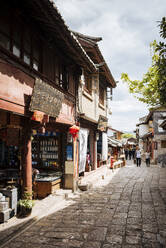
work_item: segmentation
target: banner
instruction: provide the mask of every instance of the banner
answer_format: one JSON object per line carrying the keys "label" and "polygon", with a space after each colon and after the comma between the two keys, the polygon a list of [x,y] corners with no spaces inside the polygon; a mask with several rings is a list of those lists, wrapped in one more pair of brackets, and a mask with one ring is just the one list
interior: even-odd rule
{"label": "banner", "polygon": [[79,173],[84,172],[85,170],[86,161],[87,149],[87,145],[89,130],[84,128],[80,128],[79,133],[79,156],[80,154],[79,159]]}
{"label": "banner", "polygon": [[102,159],[103,161],[107,160],[108,156],[108,144],[107,133],[103,132],[102,135]]}

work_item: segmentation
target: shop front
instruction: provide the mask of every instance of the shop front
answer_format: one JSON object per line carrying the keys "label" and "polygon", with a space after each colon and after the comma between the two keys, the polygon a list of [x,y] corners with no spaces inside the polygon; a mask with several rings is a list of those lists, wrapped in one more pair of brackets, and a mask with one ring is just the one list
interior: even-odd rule
{"label": "shop front", "polygon": [[[67,136],[69,131],[69,127],[74,123],[74,104],[68,100],[64,99],[64,95],[59,91],[47,85],[40,80],[36,82],[36,83],[31,100],[30,106],[30,110],[36,112],[44,113],[43,118],[34,120],[33,121],[38,122],[38,126],[34,124],[32,131],[32,172],[37,173],[33,182],[33,192],[35,198],[43,198],[50,194],[54,193],[58,189],[65,186],[65,162],[69,159],[69,142]],[[45,101],[43,101],[43,95],[45,95]],[[72,139],[71,142],[70,147],[72,147]],[[71,154],[70,159],[73,159]],[[48,99],[48,92],[50,97]]]}
{"label": "shop front", "polygon": [[[43,198],[52,193],[61,187],[64,187],[65,160],[73,159],[73,155],[71,151],[72,145],[72,140],[67,141],[67,136],[69,131],[69,127],[74,124],[74,103],[64,98],[62,93],[52,87],[48,86],[43,81],[36,80],[31,99],[29,111],[26,109],[27,116],[25,116],[25,111],[23,106],[18,112],[20,113],[14,113],[11,104],[7,107],[0,102],[2,108],[0,111],[0,192],[3,198],[6,197],[5,202],[8,200],[8,209],[6,206],[5,211],[8,211],[8,215],[11,215],[10,209],[12,209],[12,215],[16,214],[17,210],[17,203],[22,197],[25,191],[26,192],[36,198]],[[50,95],[52,103],[48,97],[49,90],[51,92]],[[46,98],[43,100],[44,94]]]}
{"label": "shop front", "polygon": [[21,188],[22,184],[21,175],[22,168],[21,167],[21,135],[22,131],[21,124],[21,116],[12,114],[9,112],[1,110],[0,113],[0,189],[1,199],[5,199],[1,202],[0,209],[5,209],[5,214],[2,214],[0,218],[0,222],[4,222],[2,221],[17,214],[17,201],[21,196]]}
{"label": "shop front", "polygon": [[106,117],[101,115],[99,116],[98,125],[98,133],[97,150],[97,166],[100,167],[102,165],[107,163],[108,157],[108,148],[107,131],[107,121],[108,121]]}
{"label": "shop front", "polygon": [[97,123],[90,121],[84,118],[80,118],[80,122],[79,139],[79,175],[83,177],[85,172],[90,172],[91,170],[95,170],[97,167],[97,141],[96,137],[97,129]]}
{"label": "shop front", "polygon": [[62,169],[62,162],[60,158],[61,150],[61,133],[59,132],[53,132],[47,131],[43,133],[36,132],[36,130],[33,130],[32,143],[32,171],[34,175],[33,176],[33,189],[34,197],[37,198],[42,198],[54,192],[61,187],[61,181],[63,172]]}

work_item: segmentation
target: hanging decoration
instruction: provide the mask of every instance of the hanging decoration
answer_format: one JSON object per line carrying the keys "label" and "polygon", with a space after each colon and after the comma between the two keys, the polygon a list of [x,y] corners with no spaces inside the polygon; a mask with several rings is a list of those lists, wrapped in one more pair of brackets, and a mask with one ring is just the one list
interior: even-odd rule
{"label": "hanging decoration", "polygon": [[78,133],[80,128],[78,126],[74,125],[73,126],[69,128],[69,132],[72,136],[74,140],[78,137]]}

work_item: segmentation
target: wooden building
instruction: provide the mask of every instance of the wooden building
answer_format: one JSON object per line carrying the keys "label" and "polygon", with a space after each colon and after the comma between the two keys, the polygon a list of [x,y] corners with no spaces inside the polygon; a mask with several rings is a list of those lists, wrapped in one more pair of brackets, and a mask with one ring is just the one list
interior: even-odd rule
{"label": "wooden building", "polygon": [[68,133],[69,127],[76,123],[77,115],[75,110],[76,102],[76,94],[79,82],[79,78],[83,68],[89,68],[91,72],[95,72],[96,68],[75,37],[67,27],[58,11],[51,1],[47,0],[35,0],[27,1],[15,0],[11,1],[7,0],[1,2],[0,15],[0,179],[0,189],[10,185],[16,187],[20,196],[25,191],[32,193],[32,172],[37,170],[39,173],[34,191],[37,197],[44,197],[50,193],[56,188],[64,186],[64,181],[65,165],[66,161],[73,161],[72,141]]}
{"label": "wooden building", "polygon": [[[107,114],[108,110],[107,93],[107,88],[111,88],[110,93],[116,85],[115,81],[99,48],[98,43],[103,38],[99,37],[93,37],[81,34],[77,32],[73,32],[91,60],[96,68],[95,72],[90,68],[83,68],[82,73],[81,79],[79,83],[78,94],[78,101],[77,110],[80,126],[80,134],[79,138],[80,144],[80,150],[79,172],[81,173],[89,169],[94,170],[100,165],[106,163],[108,154],[107,149],[108,145],[107,140],[107,132],[108,118]],[[90,154],[90,160],[87,167],[86,153],[88,158]]]}
{"label": "wooden building", "polygon": [[148,115],[143,118],[140,118],[140,123],[137,124],[138,129],[137,134],[139,141],[139,145],[142,149],[144,153],[149,150],[151,157],[151,162],[153,163],[162,162],[162,160],[165,160],[166,146],[166,132],[164,126],[166,114],[166,108],[163,106],[153,107],[149,112]]}

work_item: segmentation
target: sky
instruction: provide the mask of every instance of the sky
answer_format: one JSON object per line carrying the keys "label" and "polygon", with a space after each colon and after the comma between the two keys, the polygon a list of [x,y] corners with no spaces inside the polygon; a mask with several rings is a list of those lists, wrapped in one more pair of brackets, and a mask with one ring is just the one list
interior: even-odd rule
{"label": "sky", "polygon": [[158,23],[166,13],[166,4],[165,0],[54,0],[55,3],[67,26],[72,30],[91,36],[102,37],[102,40],[98,44],[106,62],[110,69],[115,81],[118,81],[117,86],[113,91],[113,99],[111,102],[111,108],[112,114],[110,118],[110,123],[113,128],[127,132],[132,132],[136,129],[136,125],[140,118],[148,114],[148,106],[140,102],[132,95],[129,92],[126,84],[121,81],[121,73],[123,72],[127,73],[131,79],[141,79],[151,65],[150,44],[154,39],[160,40]]}

